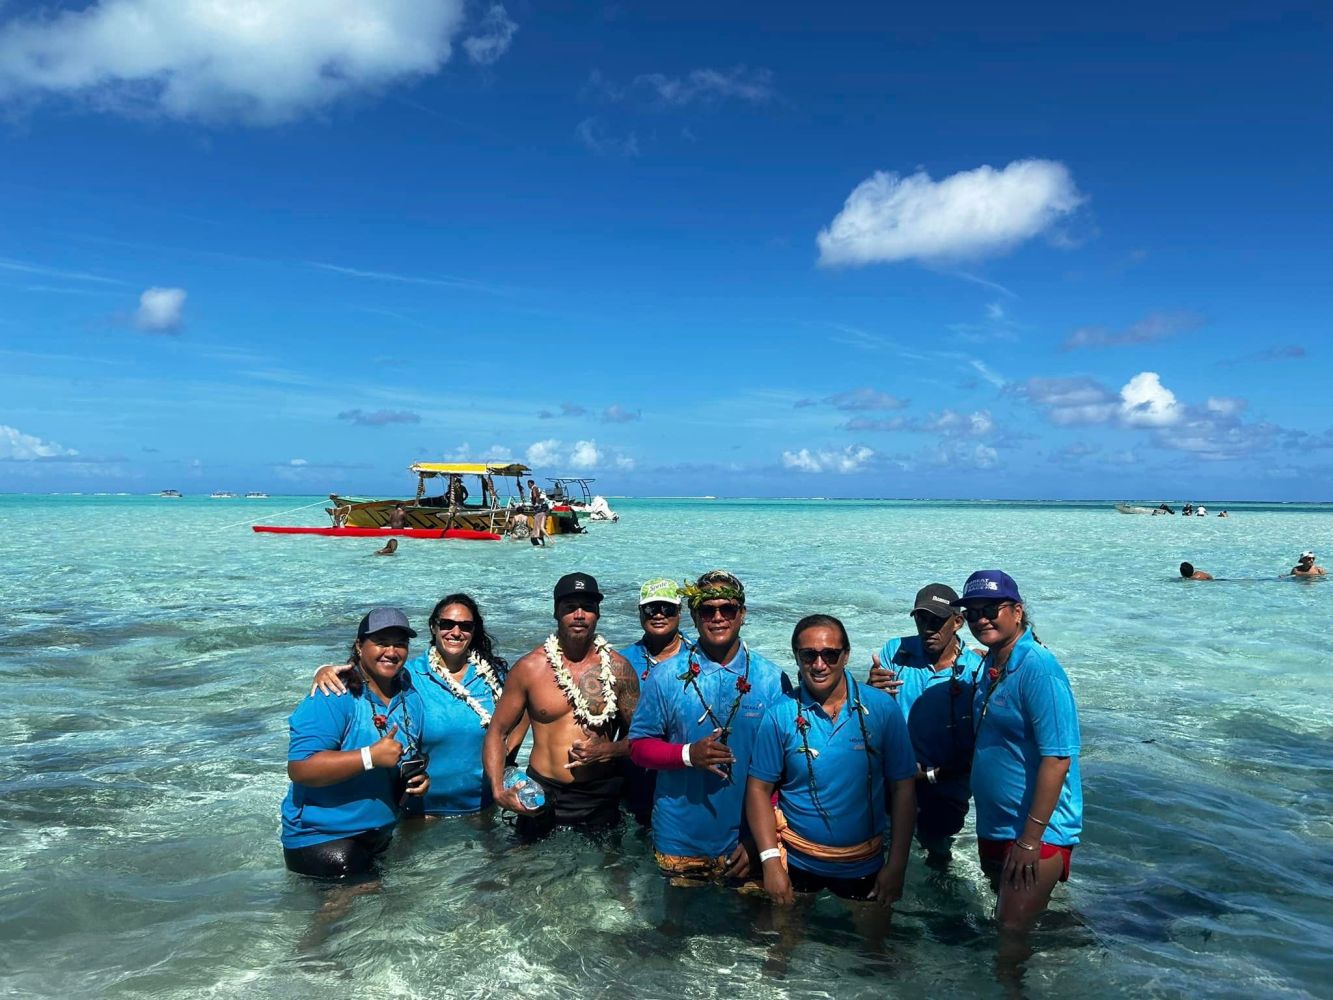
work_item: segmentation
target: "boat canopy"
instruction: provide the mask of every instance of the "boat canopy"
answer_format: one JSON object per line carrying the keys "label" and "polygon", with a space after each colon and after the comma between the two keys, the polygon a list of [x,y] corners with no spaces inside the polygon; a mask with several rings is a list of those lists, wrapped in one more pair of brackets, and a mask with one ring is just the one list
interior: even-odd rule
{"label": "boat canopy", "polygon": [[486,463],[434,463],[424,462],[411,465],[409,470],[423,479],[445,475],[496,475],[504,477],[521,476],[530,472],[529,468],[521,464],[496,462]]}
{"label": "boat canopy", "polygon": [[550,482],[558,484],[574,483],[578,483],[586,485],[597,481],[592,478],[568,477],[547,477]]}

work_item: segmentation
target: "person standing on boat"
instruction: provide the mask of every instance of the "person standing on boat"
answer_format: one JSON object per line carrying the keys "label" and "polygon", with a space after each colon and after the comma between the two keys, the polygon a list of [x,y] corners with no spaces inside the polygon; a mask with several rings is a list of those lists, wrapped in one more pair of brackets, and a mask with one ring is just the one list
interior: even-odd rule
{"label": "person standing on boat", "polygon": [[[558,825],[594,830],[618,823],[623,780],[621,764],[630,750],[625,734],[639,699],[638,676],[625,658],[614,651],[596,631],[603,596],[594,577],[580,572],[561,576],[553,591],[556,631],[543,644],[514,663],[484,743],[484,770],[496,803],[518,815],[517,829],[527,838],[542,836]],[[504,788],[505,749],[503,735],[525,715],[531,720],[533,740],[527,773],[544,791],[545,807],[535,812],[523,807],[514,788]]]}
{"label": "person standing on boat", "polygon": [[632,761],[640,767],[657,771],[652,818],[652,832],[657,862],[665,875],[703,881],[745,878],[758,869],[744,820],[745,785],[754,740],[765,711],[781,696],[786,681],[779,667],[744,644],[740,634],[746,619],[745,588],[739,579],[725,570],[712,570],[684,590],[699,637],[679,671],[662,664],[650,671],[630,731]]}
{"label": "person standing on boat", "polygon": [[[459,592],[442,598],[432,609],[428,621],[432,642],[429,649],[407,662],[404,668],[422,702],[422,747],[429,758],[430,793],[408,804],[407,813],[450,817],[477,812],[491,805],[490,787],[482,772],[482,745],[506,679],[507,663],[496,654],[479,606],[471,596]],[[346,691],[347,666],[324,665],[317,671],[313,690],[336,696]],[[528,726],[523,718],[505,735],[506,759],[514,757]]]}
{"label": "person standing on boat", "polygon": [[[639,640],[621,649],[621,653],[639,675],[641,688],[657,668],[678,673],[684,668],[693,645],[680,631],[681,598],[677,584],[672,579],[660,578],[645,582],[641,588],[638,608],[643,634]],[[639,766],[630,759],[625,761],[625,803],[640,824],[647,826],[650,821],[653,802],[656,772]]]}
{"label": "person standing on boat", "polygon": [[406,526],[406,511],[404,503],[397,503],[389,515],[388,528],[395,530],[403,530]]}
{"label": "person standing on boat", "polygon": [[282,843],[286,867],[296,873],[322,879],[342,879],[368,872],[388,845],[401,803],[424,796],[430,789],[429,776],[420,770],[400,772],[400,761],[413,756],[421,743],[422,702],[403,666],[414,631],[400,609],[380,607],[363,616],[350,653],[348,683],[336,698],[310,694],[289,717],[290,735],[287,770],[291,783],[282,805]]}
{"label": "person standing on boat", "polygon": [[[914,788],[917,765],[904,717],[889,694],[846,675],[851,643],[840,620],[818,613],[801,619],[792,633],[792,648],[802,678],[797,689],[768,710],[756,740],[746,794],[746,813],[759,850],[765,890],[776,903],[793,903],[795,892],[830,891],[846,900],[874,901],[887,910],[901,897],[916,811]],[[771,797],[777,789],[779,808],[775,814]],[[886,832],[889,836],[887,863],[884,849]]]}
{"label": "person standing on boat", "polygon": [[966,647],[958,635],[964,618],[951,603],[959,597],[952,587],[936,582],[919,589],[910,614],[916,625],[916,635],[889,639],[873,657],[868,682],[893,696],[906,721],[918,764],[916,775],[916,837],[928,853],[928,864],[941,867],[949,862],[953,837],[962,829],[969,808],[970,792],[969,775],[973,742],[972,705],[981,656]]}
{"label": "person standing on boat", "polygon": [[1078,711],[1067,675],[1052,652],[1039,642],[1014,579],[1001,570],[980,570],[970,575],[957,602],[974,637],[987,648],[974,702],[976,740],[972,773],[980,864],[998,895],[996,917],[1003,929],[1011,931],[1027,929],[1046,908],[1056,882],[1068,880],[1073,847],[1080,841],[1083,803],[1079,763],[1081,744]]}
{"label": "person standing on boat", "polygon": [[545,545],[545,526],[550,505],[549,499],[543,490],[537,485],[533,479],[529,479],[527,483],[533,514],[533,528],[530,542],[534,545]]}

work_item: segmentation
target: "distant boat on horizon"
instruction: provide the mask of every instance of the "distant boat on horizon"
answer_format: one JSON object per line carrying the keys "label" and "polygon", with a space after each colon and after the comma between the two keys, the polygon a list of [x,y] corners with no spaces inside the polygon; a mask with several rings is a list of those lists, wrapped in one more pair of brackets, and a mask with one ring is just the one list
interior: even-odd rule
{"label": "distant boat on horizon", "polygon": [[259,491],[246,492],[245,499],[268,499],[270,495],[265,492]]}
{"label": "distant boat on horizon", "polygon": [[161,498],[180,499],[184,496],[179,490],[171,489],[161,490],[157,497]]}
{"label": "distant boat on horizon", "polygon": [[226,491],[214,491],[210,496],[211,499],[232,499],[237,498],[237,493]]}

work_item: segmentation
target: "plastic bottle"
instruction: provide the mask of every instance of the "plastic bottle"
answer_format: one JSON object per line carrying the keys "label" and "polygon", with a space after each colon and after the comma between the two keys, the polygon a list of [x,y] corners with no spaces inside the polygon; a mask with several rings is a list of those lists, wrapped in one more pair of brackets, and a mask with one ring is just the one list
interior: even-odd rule
{"label": "plastic bottle", "polygon": [[503,785],[507,788],[512,788],[516,790],[519,802],[526,809],[535,811],[543,808],[545,800],[543,791],[540,786],[529,778],[526,773],[514,766],[510,766],[504,771]]}

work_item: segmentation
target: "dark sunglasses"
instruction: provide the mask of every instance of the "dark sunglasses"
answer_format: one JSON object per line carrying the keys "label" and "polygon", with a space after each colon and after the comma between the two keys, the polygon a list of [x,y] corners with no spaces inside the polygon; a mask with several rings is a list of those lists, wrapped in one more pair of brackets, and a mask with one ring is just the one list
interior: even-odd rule
{"label": "dark sunglasses", "polygon": [[997,618],[1001,609],[1014,606],[1014,602],[990,602],[986,604],[970,606],[963,609],[962,615],[968,623],[975,623],[983,619],[994,622]]}
{"label": "dark sunglasses", "polygon": [[679,606],[668,602],[653,602],[639,606],[642,617],[648,618],[661,617],[670,618],[677,617],[680,612]]}
{"label": "dark sunglasses", "polygon": [[797,659],[802,665],[811,666],[818,660],[822,659],[825,664],[832,666],[836,665],[846,650],[839,648],[825,648],[821,649],[811,648],[798,648],[796,652]]}
{"label": "dark sunglasses", "polygon": [[436,618],[435,623],[436,630],[442,633],[451,631],[456,628],[465,633],[472,633],[475,628],[475,620],[456,620],[445,618]]}
{"label": "dark sunglasses", "polygon": [[937,633],[948,624],[951,618],[937,616],[932,613],[924,611],[915,611],[913,616],[920,630],[924,630],[929,633]]}
{"label": "dark sunglasses", "polygon": [[736,619],[741,609],[741,605],[733,602],[716,604],[703,604],[696,611],[697,616],[702,620],[710,620],[719,616],[728,622]]}
{"label": "dark sunglasses", "polygon": [[373,634],[364,637],[363,642],[369,642],[377,646],[384,648],[400,648],[405,650],[409,648],[409,637],[405,636],[399,637],[385,636]]}
{"label": "dark sunglasses", "polygon": [[589,598],[563,598],[559,605],[558,614],[563,615],[572,613],[577,610],[581,610],[587,613],[599,614],[600,602]]}

